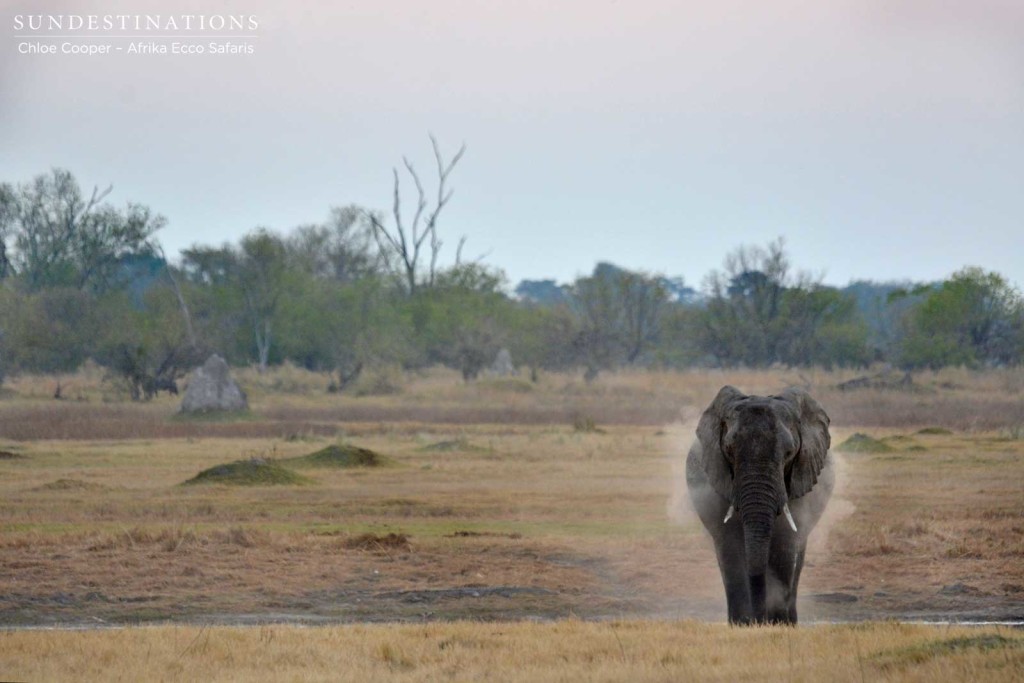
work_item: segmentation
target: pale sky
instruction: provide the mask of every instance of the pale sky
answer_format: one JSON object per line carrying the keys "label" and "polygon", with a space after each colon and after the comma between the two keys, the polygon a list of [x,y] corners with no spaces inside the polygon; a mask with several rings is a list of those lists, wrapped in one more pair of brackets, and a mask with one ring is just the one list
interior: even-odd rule
{"label": "pale sky", "polygon": [[[440,224],[449,262],[460,235],[468,236],[465,254],[503,268],[513,284],[523,278],[568,280],[606,259],[626,267],[683,276],[694,286],[735,247],[785,236],[795,265],[841,285],[855,278],[937,280],[966,265],[980,265],[1024,284],[1024,4],[1016,0],[781,0],[777,2],[626,0],[350,0],[346,2],[80,1],[0,0],[0,181],[21,182],[56,165],[70,169],[86,188],[113,183],[112,201],[146,203],[170,221],[159,237],[170,256],[193,243],[217,244],[264,225],[280,231],[326,218],[329,206],[352,203],[388,210],[391,202],[391,170],[405,154],[433,182],[429,131],[450,154],[464,141],[468,152],[450,179],[455,195]],[[258,20],[252,55],[18,55],[16,14],[250,14]]]}

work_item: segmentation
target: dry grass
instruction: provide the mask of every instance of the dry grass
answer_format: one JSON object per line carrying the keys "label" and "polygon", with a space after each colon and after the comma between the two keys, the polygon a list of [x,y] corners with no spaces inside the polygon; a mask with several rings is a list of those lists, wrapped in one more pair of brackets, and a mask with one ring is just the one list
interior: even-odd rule
{"label": "dry grass", "polygon": [[175,419],[177,406],[163,398],[150,404],[134,404],[130,403],[104,404],[61,402],[0,401],[0,439],[18,441],[57,440],[112,440],[202,438],[300,438],[338,435],[338,423],[315,422],[301,418],[255,419],[234,417],[220,421]]}
{"label": "dry grass", "polygon": [[[888,625],[735,631],[710,625],[624,619],[724,619],[724,600],[710,544],[681,499],[681,461],[692,438],[692,420],[724,382],[762,393],[804,379],[833,416],[835,445],[862,431],[890,450],[845,454],[829,516],[813,537],[801,586],[801,620],[1018,618],[1024,611],[1024,441],[1006,430],[1022,421],[1014,373],[922,376],[936,388],[912,394],[868,392],[861,396],[829,390],[843,373],[630,374],[602,376],[594,386],[552,374],[529,392],[488,383],[467,386],[445,372],[410,379],[399,395],[358,399],[296,390],[312,378],[290,368],[293,394],[254,393],[255,418],[233,422],[185,422],[169,419],[175,405],[164,398],[147,405],[57,402],[18,396],[0,401],[0,440],[0,449],[22,457],[0,459],[0,625],[136,623],[146,621],[262,622],[267,620],[455,622],[405,626],[298,629],[283,626],[243,629],[179,626],[84,633],[0,633],[0,677],[17,679],[122,678],[469,679],[494,677],[548,680],[822,679],[813,669],[827,659],[830,680],[1010,680],[1022,667],[1016,633]],[[342,431],[347,442],[387,455],[394,467],[318,468],[308,486],[178,486],[180,482],[216,464],[255,458],[283,462],[334,444]],[[572,415],[588,415],[605,433],[575,432]],[[842,421],[843,411],[875,411],[865,425]],[[752,656],[734,663],[724,652],[738,644]],[[877,427],[893,416],[919,415],[898,427]],[[400,419],[354,419],[359,409]],[[491,621],[557,620],[545,625]],[[944,400],[948,413],[927,412]],[[1007,424],[980,431],[982,422]]]}
{"label": "dry grass", "polygon": [[94,367],[60,380],[75,400],[53,401],[52,396],[57,378],[23,377],[9,382],[0,405],[0,437],[14,440],[59,439],[269,438],[335,436],[343,425],[378,423],[380,429],[394,429],[396,424],[442,424],[571,425],[580,415],[598,425],[661,425],[703,409],[722,385],[731,383],[749,393],[771,393],[792,384],[808,387],[830,412],[834,425],[901,429],[939,427],[962,431],[1003,431],[1007,435],[1020,434],[1024,428],[1024,369],[973,371],[954,369],[916,374],[914,391],[865,390],[842,392],[835,385],[857,374],[851,371],[795,370],[644,372],[604,373],[592,385],[567,374],[544,374],[536,386],[518,378],[464,384],[456,373],[441,369],[404,377],[402,393],[359,397],[325,393],[330,377],[287,366],[260,375],[252,370],[238,370],[241,385],[248,391],[254,414],[249,418],[232,417],[223,421],[173,420],[180,399],[163,395],[148,404],[133,404],[104,392],[103,374]]}
{"label": "dry grass", "polygon": [[7,678],[22,680],[213,680],[378,681],[495,680],[518,681],[867,681],[1018,681],[1024,662],[1024,633],[1003,629],[938,628],[887,623],[793,629],[780,628],[739,629],[689,622],[616,621],[597,623],[569,620],[547,624],[511,623],[487,624],[462,622],[425,625],[301,627],[266,624],[257,628],[168,626],[85,632],[49,631],[0,633],[0,669]]}
{"label": "dry grass", "polygon": [[[252,439],[187,439],[152,441],[52,441],[21,444],[24,459],[0,461],[0,623],[29,623],[92,620],[123,621],[276,613],[349,621],[388,618],[414,619],[635,616],[724,618],[722,591],[710,546],[682,500],[667,507],[684,489],[677,469],[693,434],[688,428],[609,427],[606,434],[576,433],[572,427],[485,425],[457,428],[419,425],[420,432],[367,430],[355,443],[390,455],[394,468],[317,468],[314,483],[299,487],[177,486],[180,482],[215,464],[258,457],[282,462],[320,448],[326,442]],[[802,586],[802,618],[989,618],[1024,613],[1024,504],[1019,493],[1024,474],[1024,443],[989,434],[925,434],[872,431],[891,451],[846,454],[843,475],[825,527],[815,533]],[[359,553],[348,541],[363,534],[407,536],[408,553]],[[550,594],[490,595],[465,600],[442,592],[474,586],[525,587]],[[472,448],[428,449],[439,441],[478,445]],[[441,591],[413,601],[400,592]],[[833,439],[841,444],[852,432],[837,428]]]}

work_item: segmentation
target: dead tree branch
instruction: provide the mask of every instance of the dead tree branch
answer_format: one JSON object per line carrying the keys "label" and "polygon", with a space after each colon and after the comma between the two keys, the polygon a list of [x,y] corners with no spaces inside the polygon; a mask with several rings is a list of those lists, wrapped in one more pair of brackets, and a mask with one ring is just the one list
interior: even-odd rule
{"label": "dead tree branch", "polygon": [[410,223],[406,224],[402,218],[400,178],[397,168],[393,169],[394,182],[392,211],[394,218],[394,230],[389,230],[378,217],[370,212],[365,214],[371,225],[376,243],[383,254],[385,264],[390,268],[392,263],[391,253],[399,262],[408,292],[413,295],[420,283],[424,244],[429,240],[430,256],[426,281],[427,286],[434,286],[438,255],[443,244],[438,235],[437,228],[439,216],[452,197],[453,191],[447,187],[448,177],[465,152],[466,146],[462,145],[456,154],[446,163],[434,136],[430,135],[437,167],[438,180],[437,197],[435,204],[431,207],[423,184],[414,166],[407,158],[403,157],[403,163],[415,186],[417,193],[416,206]]}

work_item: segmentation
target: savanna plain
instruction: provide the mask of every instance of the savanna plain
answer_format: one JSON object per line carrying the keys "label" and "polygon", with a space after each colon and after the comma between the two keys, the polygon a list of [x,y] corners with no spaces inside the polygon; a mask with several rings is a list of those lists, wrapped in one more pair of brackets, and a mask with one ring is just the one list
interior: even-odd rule
{"label": "savanna plain", "polygon": [[[363,396],[327,394],[328,377],[286,367],[263,373],[237,372],[252,406],[249,414],[200,419],[177,416],[178,397],[162,396],[146,404],[127,401],[92,368],[60,379],[62,400],[53,400],[55,378],[21,377],[6,382],[0,401],[0,680],[852,680],[1024,680],[1024,632],[1008,624],[1024,621],[1024,370],[924,372],[892,388],[839,389],[853,371],[634,372],[602,375],[590,384],[565,374],[488,379],[468,384],[441,369],[408,376]],[[729,628],[712,546],[688,506],[682,468],[699,413],[725,383],[749,393],[771,393],[791,384],[806,387],[832,417],[832,450],[839,455],[839,481],[825,518],[812,536],[800,589],[800,627]]]}

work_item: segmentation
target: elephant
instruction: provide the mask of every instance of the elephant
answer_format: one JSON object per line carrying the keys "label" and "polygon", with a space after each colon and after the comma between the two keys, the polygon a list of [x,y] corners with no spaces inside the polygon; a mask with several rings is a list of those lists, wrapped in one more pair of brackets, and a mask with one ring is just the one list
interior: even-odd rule
{"label": "elephant", "polygon": [[724,386],[701,416],[686,462],[686,481],[693,506],[713,540],[726,595],[729,624],[797,623],[796,598],[808,537],[819,520],[835,486],[835,464],[830,450],[829,416],[805,390],[793,387],[773,396],[748,396],[731,386]]}

